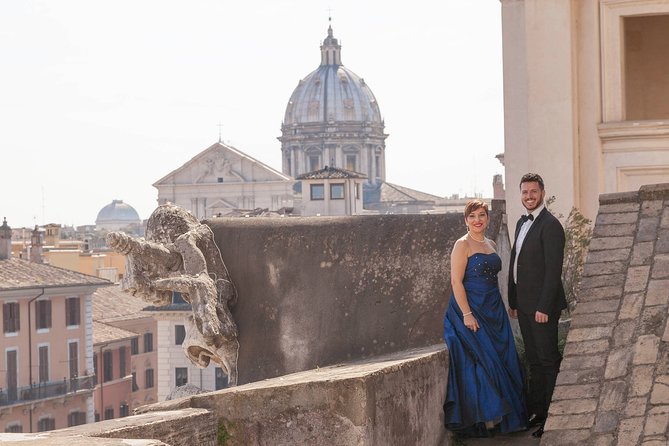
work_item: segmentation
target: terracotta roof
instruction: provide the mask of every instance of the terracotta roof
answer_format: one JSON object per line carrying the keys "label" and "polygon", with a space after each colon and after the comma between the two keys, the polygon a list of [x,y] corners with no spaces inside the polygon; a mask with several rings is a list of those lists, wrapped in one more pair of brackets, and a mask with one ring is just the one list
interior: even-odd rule
{"label": "terracotta roof", "polygon": [[109,342],[120,341],[133,338],[138,336],[138,334],[133,332],[100,322],[93,321],[93,341],[94,345]]}
{"label": "terracotta roof", "polygon": [[105,287],[112,284],[107,280],[47,264],[36,263],[16,258],[11,258],[4,260],[0,260],[0,290],[8,290],[43,287],[49,288],[88,285]]}
{"label": "terracotta roof", "polygon": [[296,179],[345,179],[349,178],[358,179],[363,179],[368,177],[361,173],[350,171],[344,169],[332,167],[325,166],[323,169],[315,171],[305,173],[297,176]]}
{"label": "terracotta roof", "polygon": [[147,317],[143,313],[144,308],[148,306],[148,303],[121,290],[120,285],[116,285],[110,287],[100,288],[92,295],[93,309],[93,320],[107,323],[120,320],[134,319],[143,317]]}
{"label": "terracotta roof", "polygon": [[391,183],[383,182],[380,191],[380,202],[408,202],[421,201],[434,202],[441,199],[440,197]]}

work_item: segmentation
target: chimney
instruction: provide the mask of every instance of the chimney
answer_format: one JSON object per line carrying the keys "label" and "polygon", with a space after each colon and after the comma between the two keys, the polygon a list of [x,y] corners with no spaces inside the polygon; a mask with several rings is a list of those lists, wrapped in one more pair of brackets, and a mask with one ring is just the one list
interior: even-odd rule
{"label": "chimney", "polygon": [[36,263],[43,263],[42,250],[43,245],[42,234],[37,225],[36,225],[34,230],[32,232],[31,238],[30,261]]}
{"label": "chimney", "polygon": [[505,200],[505,192],[503,180],[501,174],[495,174],[493,177],[493,199]]}
{"label": "chimney", "polygon": [[12,250],[11,242],[12,236],[12,231],[4,217],[2,226],[0,226],[0,260],[6,260],[11,258]]}

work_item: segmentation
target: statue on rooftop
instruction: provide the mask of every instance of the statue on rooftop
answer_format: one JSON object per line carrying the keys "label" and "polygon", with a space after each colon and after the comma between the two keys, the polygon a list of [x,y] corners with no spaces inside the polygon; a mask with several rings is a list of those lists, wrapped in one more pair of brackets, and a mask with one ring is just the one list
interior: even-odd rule
{"label": "statue on rooftop", "polygon": [[190,213],[175,205],[169,203],[157,207],[147,222],[146,238],[135,238],[120,232],[112,232],[107,235],[107,245],[113,250],[126,255],[126,276],[122,279],[121,288],[131,294],[157,306],[172,305],[172,293],[179,292],[192,306],[192,313],[183,346],[186,355],[197,367],[206,368],[212,360],[221,366],[228,376],[230,385],[237,385],[237,362],[239,347],[237,327],[229,309],[236,304],[237,294],[210,228],[200,222]]}

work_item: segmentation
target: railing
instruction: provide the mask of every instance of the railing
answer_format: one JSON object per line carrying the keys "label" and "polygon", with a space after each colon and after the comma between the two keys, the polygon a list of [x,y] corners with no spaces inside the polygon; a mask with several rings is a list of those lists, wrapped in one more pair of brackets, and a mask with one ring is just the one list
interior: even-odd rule
{"label": "railing", "polygon": [[30,386],[17,387],[4,389],[0,387],[0,406],[4,406],[65,395],[69,393],[73,393],[82,390],[92,390],[95,386],[95,375],[68,379],[65,378],[61,381],[57,381],[34,383]]}

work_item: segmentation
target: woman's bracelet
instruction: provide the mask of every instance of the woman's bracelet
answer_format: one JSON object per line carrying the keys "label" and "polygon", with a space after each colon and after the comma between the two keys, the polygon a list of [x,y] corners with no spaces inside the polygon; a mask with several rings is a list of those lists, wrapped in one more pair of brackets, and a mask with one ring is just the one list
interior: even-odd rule
{"label": "woman's bracelet", "polygon": [[472,315],[472,314],[471,310],[470,312],[466,313],[463,314],[463,318],[466,316],[471,315]]}

